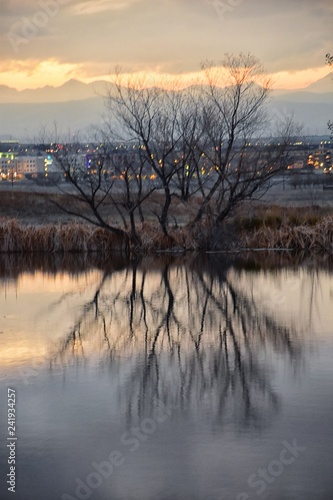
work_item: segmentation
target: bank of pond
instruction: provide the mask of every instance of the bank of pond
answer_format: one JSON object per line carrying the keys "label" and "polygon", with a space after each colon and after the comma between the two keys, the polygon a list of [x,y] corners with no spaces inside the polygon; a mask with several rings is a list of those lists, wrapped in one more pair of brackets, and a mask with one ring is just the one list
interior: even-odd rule
{"label": "bank of pond", "polygon": [[66,253],[71,252],[108,254],[116,251],[128,254],[153,254],[157,252],[230,251],[241,251],[255,249],[262,249],[333,253],[333,216],[329,215],[313,218],[283,221],[277,217],[273,218],[237,217],[218,226],[214,226],[206,222],[181,226],[170,226],[167,236],[158,225],[150,222],[138,225],[135,237],[129,232],[123,231],[119,234],[115,234],[110,230],[87,223],[73,222],[49,224],[25,225],[14,219],[0,219],[0,253],[29,253],[33,252],[54,253]]}

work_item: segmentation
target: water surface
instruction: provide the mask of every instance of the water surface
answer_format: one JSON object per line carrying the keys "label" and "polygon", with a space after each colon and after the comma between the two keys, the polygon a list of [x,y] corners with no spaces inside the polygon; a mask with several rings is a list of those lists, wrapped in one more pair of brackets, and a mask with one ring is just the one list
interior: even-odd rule
{"label": "water surface", "polygon": [[284,499],[329,500],[333,497],[333,393],[332,389],[333,373],[333,277],[331,264],[313,261],[287,262],[279,257],[264,258],[259,254],[239,260],[221,256],[148,259],[129,263],[117,257],[103,263],[86,261],[75,257],[42,260],[2,257],[0,268],[0,408],[0,498],[12,498],[13,494],[7,491],[7,387],[15,389],[17,398],[16,495],[17,500],[73,499],[128,500]]}

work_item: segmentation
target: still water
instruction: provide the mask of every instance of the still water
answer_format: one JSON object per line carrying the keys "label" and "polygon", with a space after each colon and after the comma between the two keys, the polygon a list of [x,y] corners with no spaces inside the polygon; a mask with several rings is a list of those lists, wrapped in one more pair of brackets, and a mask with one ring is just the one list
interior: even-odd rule
{"label": "still water", "polygon": [[[0,257],[0,498],[23,500],[216,500],[270,499],[275,500],[331,500],[333,495],[333,266],[328,262],[304,261],[296,263],[282,257],[257,255],[239,259],[217,256],[205,257],[144,259],[139,262],[127,262],[117,257],[108,262],[88,262],[77,257],[48,259]],[[8,409],[15,432],[9,436]],[[8,387],[14,395],[8,407]],[[14,483],[15,494],[7,489]]]}

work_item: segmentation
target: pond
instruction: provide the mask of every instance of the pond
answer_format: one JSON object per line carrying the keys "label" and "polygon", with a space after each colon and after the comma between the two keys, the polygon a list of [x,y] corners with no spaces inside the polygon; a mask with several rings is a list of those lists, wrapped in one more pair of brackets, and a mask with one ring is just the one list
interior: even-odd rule
{"label": "pond", "polygon": [[0,257],[0,497],[21,500],[133,500],[245,500],[249,499],[296,500],[329,500],[333,498],[333,327],[333,267],[330,261],[294,260],[290,257],[258,254],[239,257],[228,257],[224,255],[147,258],[131,263],[117,256],[104,262],[76,256],[42,258],[5,256]]}

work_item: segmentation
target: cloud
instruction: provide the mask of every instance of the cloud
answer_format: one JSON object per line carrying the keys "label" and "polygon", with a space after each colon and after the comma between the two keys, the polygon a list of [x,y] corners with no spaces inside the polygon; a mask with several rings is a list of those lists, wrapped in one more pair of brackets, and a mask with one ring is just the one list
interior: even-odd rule
{"label": "cloud", "polygon": [[130,8],[132,4],[139,2],[140,0],[87,0],[75,5],[72,10],[75,15],[90,15],[108,11],[121,10]]}
{"label": "cloud", "polygon": [[167,73],[199,71],[201,61],[208,59],[220,61],[225,53],[251,52],[259,58],[269,72],[283,72],[298,71],[323,65],[326,53],[332,51],[333,2],[329,0],[300,0],[296,2],[285,0],[248,0],[233,3],[236,7],[226,13],[222,22],[213,6],[213,0],[78,0],[71,0],[60,8],[57,15],[49,19],[45,26],[37,30],[36,35],[20,44],[18,52],[14,52],[8,39],[8,32],[14,25],[20,34],[22,16],[33,22],[34,15],[40,8],[41,2],[58,0],[0,0],[0,4],[4,9],[0,22],[3,34],[0,38],[2,60],[32,61],[46,61],[53,60],[81,68],[87,78],[107,74],[119,63],[127,72],[146,70]]}
{"label": "cloud", "polygon": [[11,17],[16,17],[29,14],[34,12],[39,7],[38,2],[34,1],[16,0],[0,0],[0,9],[2,18]]}
{"label": "cloud", "polygon": [[43,61],[33,60],[17,61],[13,62],[7,61],[4,63],[0,64],[0,84],[1,84],[16,88],[20,90],[27,88],[33,88],[42,87],[46,85],[52,85],[57,86],[74,77],[80,73],[80,66],[75,64],[62,63],[53,59]]}

